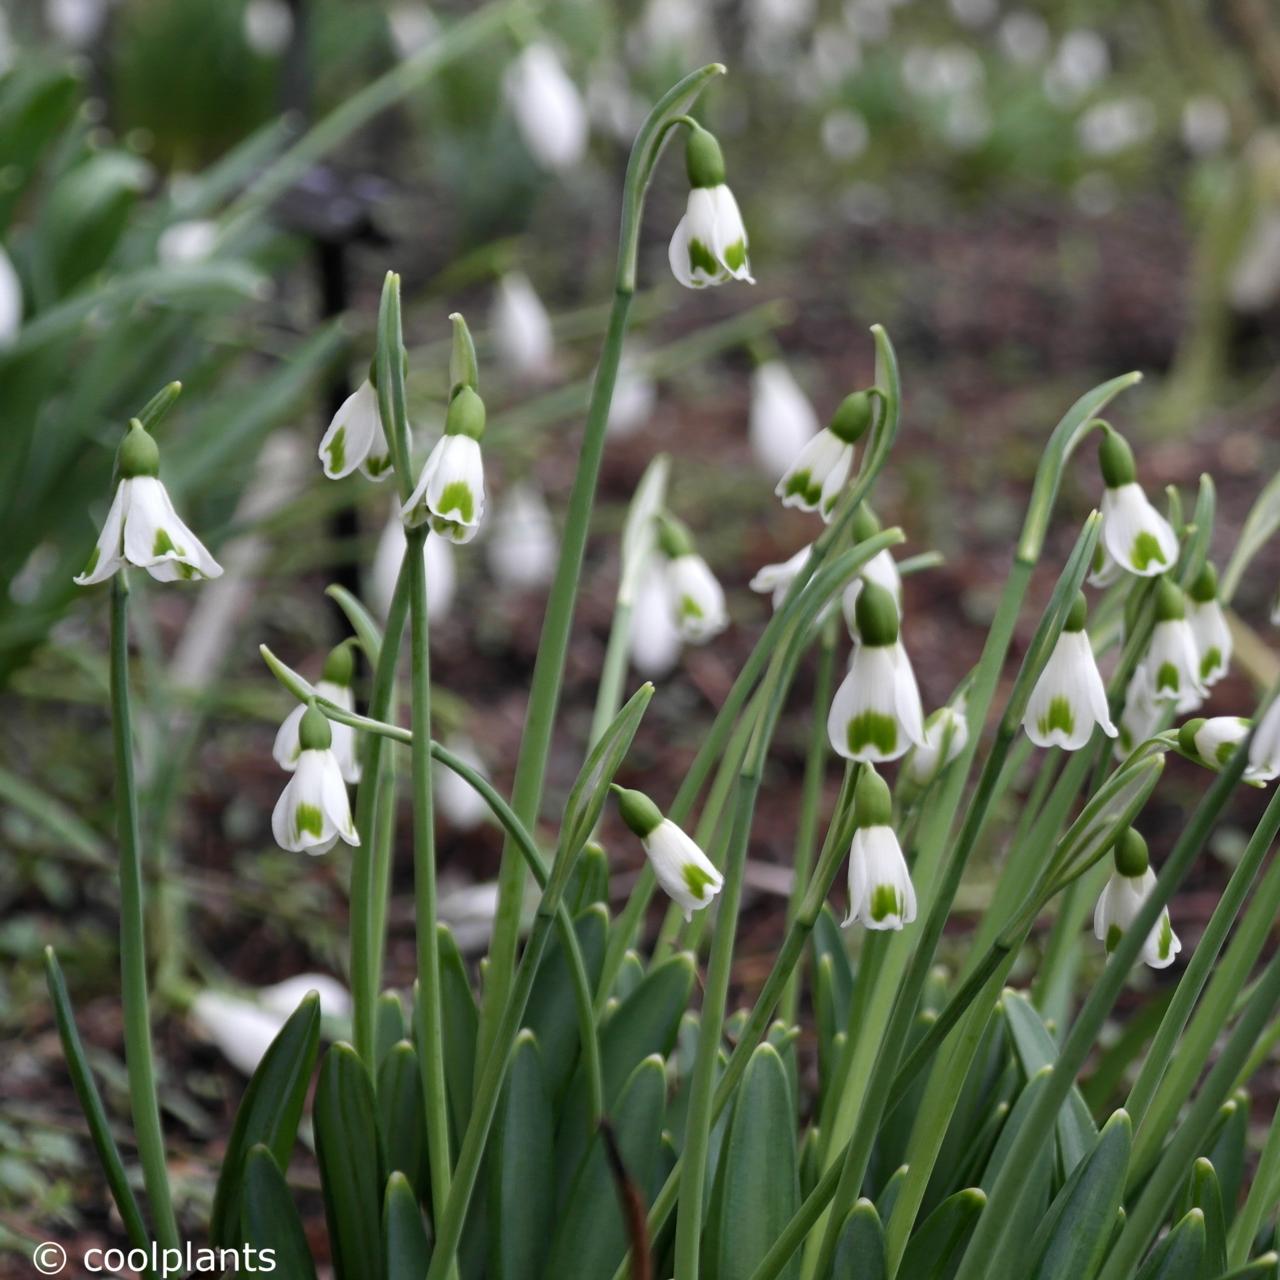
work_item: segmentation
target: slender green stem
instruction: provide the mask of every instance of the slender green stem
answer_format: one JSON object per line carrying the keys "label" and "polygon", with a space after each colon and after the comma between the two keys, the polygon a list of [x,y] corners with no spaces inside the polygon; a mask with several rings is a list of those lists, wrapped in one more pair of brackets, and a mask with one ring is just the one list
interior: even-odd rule
{"label": "slender green stem", "polygon": [[128,662],[128,582],[123,568],[112,578],[110,641],[110,675],[118,821],[121,910],[120,957],[126,1063],[134,1127],[156,1239],[162,1249],[179,1248],[179,1237],[170,1191],[154,1070],[147,978],[142,850],[134,769]]}
{"label": "slender green stem", "polygon": [[1280,1192],[1280,1107],[1275,1113],[1244,1205],[1231,1225],[1228,1244],[1228,1264],[1233,1268],[1241,1266],[1246,1262],[1264,1218],[1273,1210]]}

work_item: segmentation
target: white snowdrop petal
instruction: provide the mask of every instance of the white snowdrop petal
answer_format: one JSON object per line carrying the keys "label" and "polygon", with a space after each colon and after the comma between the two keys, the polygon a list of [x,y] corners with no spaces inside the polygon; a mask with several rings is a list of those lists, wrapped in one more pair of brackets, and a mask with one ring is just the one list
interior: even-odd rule
{"label": "white snowdrop petal", "polygon": [[555,346],[551,319],[527,276],[515,271],[503,275],[498,283],[490,319],[495,349],[505,365],[521,377],[544,377],[553,370]]}
{"label": "white snowdrop petal", "polygon": [[704,559],[696,554],[686,554],[668,560],[666,570],[670,609],[681,638],[687,642],[702,643],[724,630],[729,625],[723,590]]}
{"label": "white snowdrop petal", "polygon": [[821,428],[817,414],[785,364],[779,360],[767,360],[753,371],[748,433],[754,456],[764,472],[772,477],[782,475]]}
{"label": "white snowdrop petal", "polygon": [[1177,538],[1168,522],[1150,503],[1140,485],[1134,482],[1105,490],[1102,501],[1102,539],[1110,556],[1125,570],[1140,576],[1155,576],[1168,570],[1176,560],[1178,547]]}
{"label": "white snowdrop petal", "polygon": [[74,581],[81,586],[93,585],[106,580],[123,564],[123,532],[130,499],[130,480],[119,482],[89,565]]}
{"label": "white snowdrop petal", "polygon": [[365,379],[356,390],[347,397],[334,415],[318,447],[318,452],[326,477],[340,480],[365,464],[371,453],[387,461],[380,466],[376,461],[371,469],[377,478],[382,478],[389,468],[389,452],[381,424],[376,392],[369,380]]}
{"label": "white snowdrop petal", "polygon": [[291,710],[281,724],[274,741],[272,752],[273,758],[279,767],[289,772],[294,772],[301,752],[299,732],[302,719],[307,708],[300,704]]}
{"label": "white snowdrop petal", "polygon": [[660,678],[670,673],[679,661],[683,640],[673,618],[669,603],[665,572],[657,563],[650,563],[645,569],[638,583],[630,619],[630,645],[632,662],[641,675],[651,678]]}

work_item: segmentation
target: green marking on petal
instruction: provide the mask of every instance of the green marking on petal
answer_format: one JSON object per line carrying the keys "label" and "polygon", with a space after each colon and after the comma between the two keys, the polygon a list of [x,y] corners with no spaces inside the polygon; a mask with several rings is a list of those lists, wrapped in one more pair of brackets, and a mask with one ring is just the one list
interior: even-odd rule
{"label": "green marking on petal", "polygon": [[679,616],[684,619],[701,619],[705,617],[705,611],[692,596],[684,595],[680,598],[678,609]]}
{"label": "green marking on petal", "polygon": [[691,271],[701,271],[712,278],[716,278],[722,274],[721,264],[716,260],[709,247],[697,240],[690,238],[688,242],[688,254]]}
{"label": "green marking on petal", "polygon": [[1105,947],[1108,953],[1115,951],[1123,937],[1123,932],[1118,925],[1114,924],[1109,926],[1105,943]]}
{"label": "green marking on petal", "polygon": [[1222,656],[1218,647],[1214,646],[1207,650],[1201,660],[1200,667],[1201,679],[1207,679],[1222,663]]}
{"label": "green marking on petal", "polygon": [[870,917],[877,922],[881,922],[893,916],[901,917],[905,910],[903,896],[895,886],[888,884],[879,884],[872,890],[870,909]]}
{"label": "green marking on petal", "polygon": [[712,878],[701,866],[689,861],[682,869],[682,877],[691,894],[701,901],[708,896],[706,892],[707,888],[715,883]]}
{"label": "green marking on petal", "polygon": [[1047,712],[1038,719],[1037,726],[1041,735],[1048,736],[1052,731],[1060,729],[1069,737],[1074,731],[1075,717],[1069,701],[1065,696],[1059,695],[1051,700]]}
{"label": "green marking on petal", "polygon": [[820,502],[822,493],[822,486],[813,480],[810,470],[803,470],[792,473],[787,479],[784,492],[784,496],[788,497],[799,496],[806,505],[815,506]]}
{"label": "green marking on petal", "polygon": [[100,557],[100,547],[95,545],[82,571],[82,576],[88,577],[92,573],[98,564]]}
{"label": "green marking on petal", "polygon": [[345,459],[345,426],[340,426],[326,448],[329,461],[329,471],[339,473],[344,469]]}
{"label": "green marking on petal", "polygon": [[1162,960],[1168,960],[1172,953],[1173,932],[1169,916],[1165,913],[1162,917],[1159,926],[1159,931],[1157,941],[1157,955]]}
{"label": "green marking on petal", "polygon": [[319,838],[323,833],[323,816],[321,811],[318,807],[307,804],[298,804],[295,814],[295,837],[301,839],[305,832]]}
{"label": "green marking on petal", "polygon": [[1176,666],[1170,662],[1164,662],[1158,669],[1156,676],[1155,687],[1158,692],[1166,689],[1176,694],[1180,688],[1180,678]]}
{"label": "green marking on petal", "polygon": [[371,455],[366,458],[364,465],[367,473],[372,477],[380,476],[390,468],[391,463],[390,454]]}
{"label": "green marking on petal", "polygon": [[898,732],[896,722],[892,716],[871,710],[867,710],[854,717],[848,722],[846,734],[848,748],[855,756],[868,747],[873,747],[881,754],[887,756],[896,750]]}
{"label": "green marking on petal", "polygon": [[1225,766],[1230,760],[1236,748],[1236,744],[1231,742],[1223,742],[1218,745],[1215,754],[1216,763],[1220,766]]}
{"label": "green marking on petal", "polygon": [[166,530],[162,528],[157,528],[154,539],[152,555],[162,556],[171,552],[178,556],[185,555],[184,550],[176,545]]}
{"label": "green marking on petal", "polygon": [[730,270],[735,272],[744,268],[747,261],[747,248],[745,240],[738,240],[727,248],[723,256],[723,262]]}
{"label": "green marking on petal", "polygon": [[469,524],[474,521],[474,497],[469,485],[464,481],[456,480],[445,486],[438,503],[433,504],[437,516],[444,517],[456,511],[460,523]]}
{"label": "green marking on petal", "polygon": [[1147,531],[1142,531],[1135,538],[1130,551],[1130,558],[1133,568],[1140,573],[1145,571],[1152,563],[1167,565],[1166,557],[1155,535]]}

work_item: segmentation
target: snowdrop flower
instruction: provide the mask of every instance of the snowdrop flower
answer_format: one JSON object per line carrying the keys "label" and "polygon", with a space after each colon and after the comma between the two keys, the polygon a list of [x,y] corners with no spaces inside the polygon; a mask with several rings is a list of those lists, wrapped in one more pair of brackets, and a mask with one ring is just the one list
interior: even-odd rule
{"label": "snowdrop flower", "polygon": [[171,223],[159,236],[157,242],[157,257],[160,263],[167,266],[186,265],[205,261],[211,256],[217,244],[219,232],[218,223],[210,219],[190,219]]}
{"label": "snowdrop flower", "polygon": [[256,1003],[266,1011],[279,1017],[282,1024],[297,1008],[301,1002],[313,990],[319,999],[322,1015],[328,1018],[342,1019],[350,1016],[352,1005],[350,993],[341,983],[329,975],[320,973],[304,973],[288,978],[256,992]]}
{"label": "snowdrop flower", "polygon": [[1178,540],[1167,520],[1154,509],[1137,481],[1132,451],[1122,436],[1107,426],[1099,450],[1099,460],[1106,488],[1101,505],[1102,524],[1101,539],[1109,556],[1124,569],[1139,576],[1150,577],[1164,572],[1173,566],[1178,553]]}
{"label": "snowdrop flower", "polygon": [[521,378],[543,378],[553,371],[554,341],[551,319],[527,276],[523,272],[513,271],[505,274],[498,281],[490,318],[495,350],[504,364]]}
{"label": "snowdrop flower", "polygon": [[763,362],[753,371],[748,434],[753,453],[762,470],[770,476],[779,476],[785,471],[819,430],[819,421],[811,404],[782,360],[772,359]]}
{"label": "snowdrop flower", "polygon": [[[349,640],[332,649],[326,660],[321,677],[315,687],[317,697],[325,699],[350,712],[354,711],[354,696],[351,684],[354,671],[354,658]],[[273,747],[273,758],[280,767],[289,772],[295,772],[301,755],[300,726],[307,709],[306,705],[299,705],[291,711],[281,725]],[[337,761],[342,778],[352,784],[359,782],[361,771],[356,748],[356,731],[350,726],[331,721],[329,726],[332,739],[332,752]]]}
{"label": "snowdrop flower", "polygon": [[904,776],[920,789],[931,784],[947,766],[957,759],[967,746],[969,735],[965,699],[961,697],[954,706],[950,705],[939,708],[929,715],[924,724],[924,745],[912,747],[903,761]]}
{"label": "snowdrop flower", "polygon": [[300,751],[293,774],[276,804],[272,817],[272,830],[276,842],[286,851],[322,854],[329,851],[339,839],[352,846],[359,846],[360,840],[353,823],[346,788],[338,761],[332,749],[332,734],[328,720],[312,702],[305,710],[299,725]]}
{"label": "snowdrop flower", "polygon": [[499,584],[512,589],[537,588],[549,582],[554,573],[558,552],[558,539],[551,514],[540,491],[530,483],[520,483],[513,487],[497,506],[486,546],[487,560],[491,571]]}
{"label": "snowdrop flower", "polygon": [[418,1],[396,4],[387,11],[387,23],[396,55],[403,60],[410,58],[425,48],[438,34],[439,24],[433,13]]}
{"label": "snowdrop flower", "polygon": [[[407,541],[397,501],[379,539],[370,573],[369,598],[379,616],[385,620],[389,610],[407,545]],[[456,571],[452,542],[429,532],[424,548],[424,560],[427,572],[427,601],[429,621],[434,624],[448,616],[456,591]]]}
{"label": "snowdrop flower", "polygon": [[804,568],[812,550],[812,544],[806,544],[785,562],[763,566],[755,575],[749,584],[752,591],[762,594],[772,594],[772,606],[775,611],[779,608],[786,596],[796,575]]}
{"label": "snowdrop flower", "polygon": [[0,245],[0,350],[11,344],[21,327],[23,316],[23,293],[21,281],[5,250]]}
{"label": "snowdrop flower", "polygon": [[1232,637],[1222,607],[1217,598],[1217,574],[1213,565],[1207,561],[1188,592],[1187,619],[1194,637],[1199,658],[1199,676],[1206,689],[1216,684],[1227,672],[1233,649]]}
{"label": "snowdrop flower", "polygon": [[1249,766],[1255,780],[1266,782],[1280,776],[1280,698],[1276,698],[1262,714],[1250,745]]}
{"label": "snowdrop flower", "polygon": [[1085,627],[1087,606],[1083,593],[1078,593],[1065,625],[1029,699],[1023,721],[1024,730],[1033,743],[1041,747],[1059,746],[1068,751],[1079,750],[1089,743],[1095,727],[1100,727],[1107,736],[1116,737],[1118,732],[1110,718],[1106,693]]}
{"label": "snowdrop flower", "polygon": [[[1247,737],[1251,727],[1251,721],[1247,718],[1231,716],[1189,719],[1178,730],[1179,745],[1184,754],[1216,772],[1220,771],[1230,763],[1236,751]],[[1251,761],[1244,770],[1243,781],[1250,785],[1263,786],[1273,775],[1268,770],[1256,768]]]}
{"label": "snowdrop flower", "polygon": [[63,42],[77,49],[87,48],[97,38],[105,22],[108,8],[107,0],[45,0],[44,13],[47,24],[54,35]]}
{"label": "snowdrop flower", "polygon": [[867,582],[859,594],[856,607],[856,623],[861,642],[855,646],[849,669],[835,696],[828,717],[828,733],[833,749],[845,758],[866,763],[888,761],[901,757],[911,745],[926,746],[920,697],[910,661],[900,641],[898,612],[892,595],[879,584]]}
{"label": "snowdrop flower", "polygon": [[668,674],[678,663],[683,644],[681,632],[671,613],[665,572],[657,562],[651,562],[639,578],[630,619],[630,648],[632,662],[640,674],[650,678],[660,678]]}
{"label": "snowdrop flower", "polygon": [[888,786],[868,764],[863,770],[856,784],[854,798],[856,827],[851,841],[848,876],[849,906],[842,928],[858,921],[869,929],[898,931],[915,920],[917,908],[915,893],[898,838],[891,825],[892,802]]}
{"label": "snowdrop flower", "polygon": [[213,1043],[228,1061],[246,1077],[253,1074],[283,1025],[283,1019],[247,999],[225,992],[204,989],[195,996],[189,1010],[190,1018],[200,1032]]}
{"label": "snowdrop flower", "polygon": [[703,643],[726,629],[729,621],[722,588],[702,556],[696,553],[689,530],[665,512],[660,518],[659,545],[666,558],[665,575],[670,613],[682,640],[691,643]]}
{"label": "snowdrop flower", "polygon": [[1159,728],[1164,718],[1164,706],[1153,697],[1150,679],[1144,667],[1139,663],[1128,683],[1119,722],[1119,731],[1113,750],[1116,759],[1123,762],[1138,745],[1152,736]]}
{"label": "snowdrop flower", "polygon": [[1124,576],[1124,570],[1109,553],[1104,542],[1100,540],[1095,549],[1087,581],[1089,585],[1102,589],[1112,586]]}
{"label": "snowdrop flower", "polygon": [[747,234],[734,196],[725,182],[725,167],[720,147],[714,136],[700,126],[691,123],[686,144],[686,164],[691,187],[686,212],[678,224],[669,245],[669,264],[678,282],[691,289],[721,284],[731,279],[755,283],[750,271]]}
{"label": "snowdrop flower", "polygon": [[[1114,850],[1115,869],[1099,897],[1094,916],[1094,932],[1098,940],[1103,942],[1108,952],[1114,951],[1133,922],[1157,881],[1149,862],[1146,842],[1134,828],[1127,828],[1117,840]],[[1168,967],[1181,950],[1181,943],[1173,932],[1167,908],[1165,907],[1144,943],[1140,958],[1150,967],[1160,969]]]}
{"label": "snowdrop flower", "polygon": [[275,57],[286,51],[293,34],[294,22],[290,7],[282,0],[249,0],[245,7],[243,17],[243,30],[246,42],[255,53],[263,57]]}
{"label": "snowdrop flower", "polygon": [[789,465],[774,490],[784,506],[819,513],[828,521],[852,469],[855,444],[872,422],[871,398],[864,392],[854,392],[843,401],[828,426],[812,438]]}
{"label": "snowdrop flower", "polygon": [[1168,579],[1162,579],[1158,585],[1155,606],[1156,620],[1148,650],[1143,662],[1147,674],[1151,696],[1157,701],[1173,701],[1179,714],[1195,709],[1205,697],[1206,691],[1199,674],[1200,660],[1194,634],[1186,617],[1185,599],[1182,589]]}
{"label": "snowdrop flower", "polygon": [[543,42],[534,42],[525,47],[513,60],[507,69],[504,80],[505,97],[526,147],[540,166],[551,171],[563,171],[577,165],[585,153],[588,140],[588,119],[581,95],[551,46]]}
{"label": "snowdrop flower", "polygon": [[382,424],[376,389],[369,377],[338,408],[320,443],[318,451],[326,477],[336,480],[348,476],[358,467],[369,480],[382,481],[391,471],[391,454]]}
{"label": "snowdrop flower", "polygon": [[[465,832],[476,828],[489,815],[489,807],[483,798],[465,779],[448,767],[438,762],[434,765],[435,781],[435,796],[439,811],[454,829]],[[449,750],[483,777],[489,778],[488,770],[471,742],[464,738],[452,738],[446,744]]]}
{"label": "snowdrop flower", "polygon": [[85,586],[103,582],[128,563],[145,569],[159,582],[220,577],[223,569],[177,515],[163,483],[159,479],[159,451],[153,438],[135,417],[118,449],[116,466],[119,482],[97,543],[82,573],[75,578],[76,584]]}
{"label": "snowdrop flower", "polygon": [[686,922],[691,920],[693,911],[707,907],[723,886],[722,875],[692,839],[672,821],[664,817],[652,800],[642,792],[623,788],[614,783],[610,788],[617,797],[620,815],[631,831],[639,837],[659,884],[683,911]]}
{"label": "snowdrop flower", "polygon": [[607,428],[610,437],[625,438],[631,435],[651,418],[657,397],[657,388],[655,382],[632,357],[624,354],[621,361],[610,406]]}
{"label": "snowdrop flower", "polygon": [[[890,593],[896,602],[900,620],[903,612],[903,592],[901,575],[890,551],[886,549],[873,556],[859,571],[857,575],[844,590],[842,596],[842,609],[850,635],[857,641],[856,605],[863,583],[869,581],[876,583]],[[855,513],[852,528],[852,539],[855,544],[865,541],[881,531],[881,524],[867,503],[862,502]]]}
{"label": "snowdrop flower", "polygon": [[415,488],[401,510],[402,519],[412,528],[429,520],[433,531],[457,544],[465,544],[474,538],[485,510],[484,472],[480,444],[485,425],[485,408],[482,400],[472,387],[464,385],[458,389],[449,405],[444,434],[431,451]]}

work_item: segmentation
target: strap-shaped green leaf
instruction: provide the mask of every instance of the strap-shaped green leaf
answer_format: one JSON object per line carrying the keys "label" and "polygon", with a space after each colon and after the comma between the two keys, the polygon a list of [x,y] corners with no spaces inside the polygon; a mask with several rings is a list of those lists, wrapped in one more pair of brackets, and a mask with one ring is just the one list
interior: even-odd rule
{"label": "strap-shaped green leaf", "polygon": [[956,1193],[943,1202],[912,1235],[903,1254],[899,1274],[912,1280],[943,1280],[953,1274],[986,1203],[986,1194],[978,1188],[967,1188]]}
{"label": "strap-shaped green leaf", "polygon": [[1201,1157],[1194,1162],[1188,1186],[1188,1208],[1198,1208],[1204,1216],[1205,1242],[1204,1254],[1199,1271],[1200,1280],[1211,1280],[1226,1270],[1228,1264],[1225,1214],[1220,1186],[1214,1166],[1208,1159]]}
{"label": "strap-shaped green leaf", "polygon": [[1132,1144],[1132,1126],[1127,1112],[1117,1111],[1105,1124],[1092,1152],[1078,1165],[1054,1201],[1033,1242],[1030,1255],[1038,1260],[1034,1280],[1090,1280],[1101,1264],[1122,1199]]}
{"label": "strap-shaped green leaf", "polygon": [[[578,1059],[580,1044],[579,1015],[570,978],[570,963],[560,936],[552,934],[529,998],[524,1021],[536,1037],[549,1096],[558,1102],[568,1084]],[[608,931],[608,911],[601,903],[596,903],[583,911],[573,923],[590,986],[594,990],[601,975]]]}
{"label": "strap-shaped green leaf", "polygon": [[451,1119],[456,1134],[463,1133],[470,1118],[478,1025],[478,1012],[463,958],[450,929],[445,925],[439,925],[441,1000],[445,1078]]}
{"label": "strap-shaped green leaf", "polygon": [[1234,1221],[1238,1208],[1241,1188],[1244,1183],[1250,1112],[1250,1100],[1247,1092],[1241,1088],[1223,1106],[1231,1108],[1222,1127],[1206,1153],[1215,1170],[1220,1189],[1225,1221],[1229,1227]]}
{"label": "strap-shaped green leaf", "polygon": [[885,1222],[891,1217],[899,1194],[908,1174],[908,1166],[902,1166],[893,1173],[881,1190],[875,1201],[875,1207],[881,1223]]}
{"label": "strap-shaped green leaf", "polygon": [[829,1280],[888,1280],[888,1273],[883,1226],[880,1217],[871,1201],[863,1198],[857,1201],[846,1219],[837,1245]]}
{"label": "strap-shaped green leaf", "polygon": [[233,1245],[238,1241],[242,1183],[248,1151],[258,1143],[267,1146],[280,1170],[287,1169],[318,1050],[320,1026],[320,1010],[318,994],[308,993],[272,1042],[250,1080],[238,1110],[218,1180],[210,1222],[210,1241],[215,1247]]}
{"label": "strap-shaped green leaf", "polygon": [[373,1090],[366,1068],[350,1044],[336,1043],[323,1058],[314,1103],[314,1123],[317,1155],[336,1280],[375,1280],[383,1274],[382,1202],[386,1176]]}
{"label": "strap-shaped green leaf", "polygon": [[[1046,1065],[1051,1065],[1057,1060],[1057,1046],[1037,1011],[1023,995],[1006,990],[1002,1001],[1015,1050],[1028,1078]],[[1058,1115],[1056,1129],[1062,1177],[1067,1177],[1095,1144],[1099,1131],[1077,1087],[1073,1085]]]}
{"label": "strap-shaped green leaf", "polygon": [[408,1179],[400,1171],[393,1171],[387,1183],[383,1209],[383,1226],[386,1254],[386,1280],[420,1280],[425,1274],[430,1258],[430,1245],[421,1205]]}
{"label": "strap-shaped green leaf", "polygon": [[[280,1280],[315,1280],[316,1273],[303,1226],[282,1172],[266,1144],[256,1144],[250,1150],[245,1162],[242,1187],[241,1217],[245,1244],[261,1254],[271,1251],[273,1266],[270,1270]],[[260,1269],[267,1270],[264,1256],[259,1263]]]}
{"label": "strap-shaped green leaf", "polygon": [[1215,1278],[1215,1280],[1280,1280],[1280,1256],[1273,1252],[1268,1252],[1260,1257]]}
{"label": "strap-shaped green leaf", "polygon": [[1137,1274],[1136,1280],[1197,1280],[1206,1245],[1204,1216],[1199,1209],[1191,1209],[1157,1245]]}
{"label": "strap-shaped green leaf", "polygon": [[409,1040],[403,1040],[389,1050],[378,1071],[376,1099],[386,1169],[404,1175],[419,1198],[425,1199],[429,1184],[425,1144],[426,1128],[419,1060],[414,1046]]}
{"label": "strap-shaped green leaf", "polygon": [[588,841],[577,861],[565,893],[564,901],[567,909],[575,917],[593,903],[606,903],[608,898],[609,867],[607,854],[601,845]]}
{"label": "strap-shaped green leaf", "polygon": [[[733,1122],[722,1158],[721,1204],[716,1223],[718,1238],[711,1244],[715,1265],[711,1272],[721,1280],[746,1280],[795,1212],[799,1203],[796,1121],[791,1088],[782,1058],[773,1046],[764,1042],[753,1051],[737,1092]],[[784,1278],[799,1276],[800,1257],[795,1256],[781,1274]]]}
{"label": "strap-shaped green leaf", "polygon": [[395,991],[386,991],[379,996],[375,1008],[374,1059],[376,1066],[380,1067],[388,1052],[397,1044],[408,1037],[409,1033],[400,996]]}
{"label": "strap-shaped green leaf", "polygon": [[555,1217],[554,1127],[552,1109],[538,1041],[527,1029],[518,1035],[492,1134],[488,1160],[490,1217],[488,1275],[493,1280],[538,1280],[550,1241],[550,1226]]}
{"label": "strap-shaped green leaf", "polygon": [[45,948],[46,977],[63,1050],[75,1092],[89,1128],[90,1135],[116,1205],[131,1242],[136,1247],[147,1247],[150,1238],[110,1129],[105,1109],[87,1061],[75,1022],[64,978],[52,946]]}
{"label": "strap-shaped green leaf", "polygon": [[[628,1236],[602,1137],[598,1132],[592,1139],[566,1201],[544,1276],[549,1280],[559,1277],[609,1277],[628,1250]],[[610,1114],[617,1145],[629,1182],[642,1193],[651,1185],[656,1168],[665,1105],[666,1081],[662,1057],[654,1054],[639,1064],[626,1082]]]}

